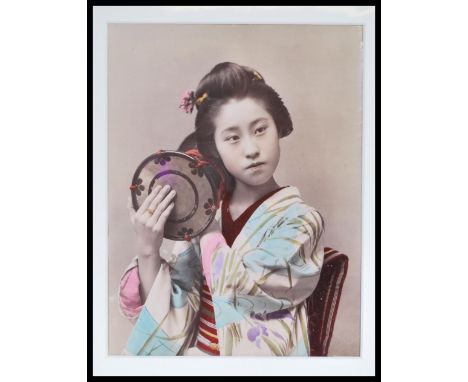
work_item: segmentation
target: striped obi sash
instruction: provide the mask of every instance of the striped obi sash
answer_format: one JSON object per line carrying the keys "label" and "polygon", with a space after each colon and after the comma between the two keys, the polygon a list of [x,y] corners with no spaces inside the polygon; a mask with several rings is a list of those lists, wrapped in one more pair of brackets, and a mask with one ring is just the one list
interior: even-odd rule
{"label": "striped obi sash", "polygon": [[203,276],[203,283],[201,297],[200,319],[196,345],[199,349],[210,355],[220,356],[216,325],[215,324],[215,318],[211,294],[206,282],[206,280]]}

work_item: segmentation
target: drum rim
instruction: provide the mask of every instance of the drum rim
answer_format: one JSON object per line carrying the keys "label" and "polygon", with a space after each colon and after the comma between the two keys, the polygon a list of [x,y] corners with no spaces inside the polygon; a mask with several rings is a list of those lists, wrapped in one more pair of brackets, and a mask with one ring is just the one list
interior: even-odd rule
{"label": "drum rim", "polygon": [[[142,170],[148,163],[156,158],[169,154],[169,156],[177,156],[188,160],[195,164],[198,161],[195,158],[185,153],[174,150],[162,150],[158,152],[151,154],[144,159],[136,169],[132,178],[132,184],[136,184],[137,181]],[[212,177],[205,170],[204,175],[208,180],[212,191],[214,204],[216,205],[218,201],[217,202],[218,195],[216,186]],[[210,216],[206,224],[196,235],[192,236],[192,238],[197,236],[201,234],[211,223],[215,217],[216,213],[216,209]],[[139,207],[137,202],[137,198],[135,190],[131,190],[131,194],[132,206],[135,211],[137,211]],[[170,235],[165,232],[163,237],[171,240],[180,241],[185,240],[183,237]]]}

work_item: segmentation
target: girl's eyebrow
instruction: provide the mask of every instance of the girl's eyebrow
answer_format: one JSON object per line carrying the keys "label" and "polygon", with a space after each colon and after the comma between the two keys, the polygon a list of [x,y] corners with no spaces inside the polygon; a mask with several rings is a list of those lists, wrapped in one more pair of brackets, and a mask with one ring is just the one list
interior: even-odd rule
{"label": "girl's eyebrow", "polygon": [[[263,117],[261,117],[256,119],[251,122],[250,122],[249,126],[250,128],[256,124],[261,121],[267,121],[267,118]],[[231,126],[222,130],[222,134],[223,133],[231,131],[236,131],[240,129],[239,126]]]}

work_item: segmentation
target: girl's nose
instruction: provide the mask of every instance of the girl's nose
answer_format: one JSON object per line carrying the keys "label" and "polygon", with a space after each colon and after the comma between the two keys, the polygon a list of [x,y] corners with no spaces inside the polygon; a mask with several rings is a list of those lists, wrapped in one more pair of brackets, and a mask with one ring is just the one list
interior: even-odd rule
{"label": "girl's nose", "polygon": [[253,139],[247,138],[244,143],[244,152],[246,157],[250,159],[254,159],[259,156],[259,149],[257,145]]}

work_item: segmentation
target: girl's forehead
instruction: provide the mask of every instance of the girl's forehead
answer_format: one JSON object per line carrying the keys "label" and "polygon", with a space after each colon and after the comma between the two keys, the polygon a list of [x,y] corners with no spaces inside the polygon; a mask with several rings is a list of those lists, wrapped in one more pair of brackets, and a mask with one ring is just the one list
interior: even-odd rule
{"label": "girl's forehead", "polygon": [[271,115],[267,111],[261,102],[252,98],[245,98],[241,99],[231,99],[220,108],[220,110],[215,119],[215,123],[217,127],[225,127],[238,126],[240,127],[244,125],[248,126],[251,122],[260,118],[264,118],[271,119]]}

